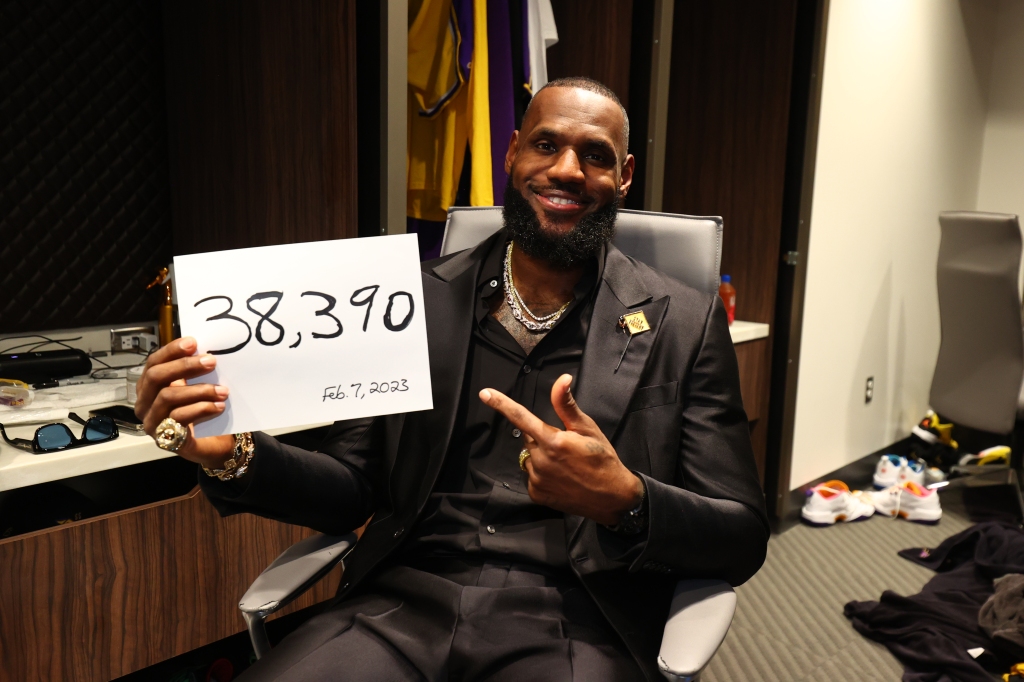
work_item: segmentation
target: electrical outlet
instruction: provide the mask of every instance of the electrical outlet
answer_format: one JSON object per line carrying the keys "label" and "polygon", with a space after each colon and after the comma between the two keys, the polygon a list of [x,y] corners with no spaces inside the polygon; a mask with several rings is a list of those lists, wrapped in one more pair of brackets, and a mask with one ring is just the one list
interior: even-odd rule
{"label": "electrical outlet", "polygon": [[874,380],[873,376],[866,379],[865,388],[865,404],[868,404],[872,402],[874,390]]}
{"label": "electrical outlet", "polygon": [[153,327],[132,327],[132,328],[110,329],[110,347],[112,353],[125,352],[140,352],[147,353],[158,346],[158,338]]}

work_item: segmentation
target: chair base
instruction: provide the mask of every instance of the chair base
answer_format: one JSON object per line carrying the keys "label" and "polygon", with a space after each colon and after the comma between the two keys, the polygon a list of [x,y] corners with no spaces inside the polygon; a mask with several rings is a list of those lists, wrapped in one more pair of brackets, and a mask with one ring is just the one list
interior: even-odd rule
{"label": "chair base", "polygon": [[266,614],[259,612],[252,613],[246,612],[241,612],[246,622],[250,637],[257,660],[260,659],[270,651],[271,647],[265,625],[265,620]]}

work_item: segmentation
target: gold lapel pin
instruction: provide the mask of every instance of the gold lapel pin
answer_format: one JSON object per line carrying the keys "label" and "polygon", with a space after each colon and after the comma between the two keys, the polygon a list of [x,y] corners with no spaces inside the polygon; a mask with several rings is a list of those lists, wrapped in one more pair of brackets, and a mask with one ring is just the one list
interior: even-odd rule
{"label": "gold lapel pin", "polygon": [[623,331],[628,333],[627,342],[615,368],[614,373],[618,371],[624,358],[630,342],[635,335],[649,331],[651,328],[643,311],[641,310],[636,312],[623,315],[618,318],[618,325]]}

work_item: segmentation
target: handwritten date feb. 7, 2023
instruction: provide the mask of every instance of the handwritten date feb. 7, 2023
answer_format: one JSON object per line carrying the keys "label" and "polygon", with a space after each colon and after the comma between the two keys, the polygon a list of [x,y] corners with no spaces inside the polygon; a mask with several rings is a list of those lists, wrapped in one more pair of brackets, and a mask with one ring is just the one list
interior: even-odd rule
{"label": "handwritten date feb. 7, 2023", "polygon": [[[200,352],[217,356],[217,370],[191,383],[220,383],[231,389],[225,412],[215,419],[196,425],[197,436],[203,436],[310,425],[345,419],[428,409],[432,407],[427,340],[416,235],[394,235],[223,251],[176,257],[174,274],[182,334],[196,337]],[[343,384],[334,377],[350,377]]]}

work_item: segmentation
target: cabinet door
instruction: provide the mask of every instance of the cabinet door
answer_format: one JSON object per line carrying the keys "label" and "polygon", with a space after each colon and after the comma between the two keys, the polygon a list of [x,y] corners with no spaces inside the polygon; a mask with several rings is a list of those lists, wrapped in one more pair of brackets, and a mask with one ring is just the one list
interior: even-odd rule
{"label": "cabinet door", "polygon": [[[0,541],[0,682],[27,680],[105,682],[245,630],[237,602],[249,585],[280,553],[314,531],[245,514],[221,518],[197,488],[185,496]],[[291,612],[334,596],[341,571],[337,570],[282,612]]]}

